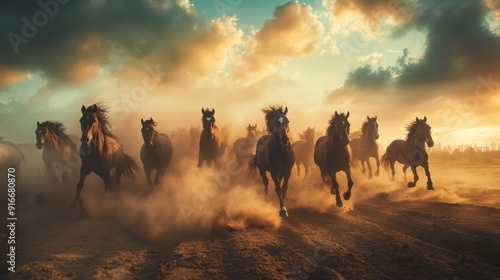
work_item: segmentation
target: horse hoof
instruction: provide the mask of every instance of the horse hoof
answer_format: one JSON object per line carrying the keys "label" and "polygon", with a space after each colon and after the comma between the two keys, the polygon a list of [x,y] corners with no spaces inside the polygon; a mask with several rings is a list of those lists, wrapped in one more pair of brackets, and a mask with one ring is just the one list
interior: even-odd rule
{"label": "horse hoof", "polygon": [[279,213],[280,218],[281,217],[285,217],[284,218],[288,217],[288,213],[286,209],[281,209]]}
{"label": "horse hoof", "polygon": [[351,195],[350,193],[346,192],[343,194],[343,198],[346,200],[349,200]]}
{"label": "horse hoof", "polygon": [[336,206],[340,208],[341,207],[343,207],[343,204],[341,200],[340,199],[336,201]]}
{"label": "horse hoof", "polygon": [[434,189],[432,185],[427,185],[427,190],[434,190]]}
{"label": "horse hoof", "polygon": [[408,182],[407,186],[409,187],[407,188],[411,188],[415,187],[416,184],[413,182]]}

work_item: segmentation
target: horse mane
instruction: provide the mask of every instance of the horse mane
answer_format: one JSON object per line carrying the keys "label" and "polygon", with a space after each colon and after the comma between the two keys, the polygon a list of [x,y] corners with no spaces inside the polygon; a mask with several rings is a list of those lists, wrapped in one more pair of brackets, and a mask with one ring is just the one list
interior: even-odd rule
{"label": "horse mane", "polygon": [[66,128],[65,128],[63,123],[56,121],[46,121],[42,123],[41,124],[41,125],[47,128],[49,132],[50,133],[56,136],[56,141],[60,142],[64,144],[68,145],[73,148],[76,149],[76,145],[74,143],[66,133]]}
{"label": "horse mane", "polygon": [[265,115],[265,120],[267,128],[268,133],[272,133],[273,132],[269,125],[273,118],[276,118],[276,113],[278,112],[284,115],[283,106],[269,106],[269,108],[265,108],[261,111],[263,111]]}
{"label": "horse mane", "polygon": [[408,132],[407,137],[406,135],[406,140],[413,138],[414,138],[418,125],[417,121],[416,120],[411,122],[406,126],[406,128]]}
{"label": "horse mane", "polygon": [[[328,136],[332,135],[334,127],[335,121],[336,123],[336,119],[335,115],[332,115],[330,120],[329,121],[329,125],[327,129],[327,134]],[[342,113],[337,115],[340,117],[341,116],[345,116],[344,113]]]}
{"label": "horse mane", "polygon": [[97,110],[95,114],[98,120],[101,125],[103,134],[105,134],[105,135],[113,138],[118,139],[112,132],[111,128],[111,123],[109,119],[108,111],[108,107],[102,105],[102,103],[96,103]]}

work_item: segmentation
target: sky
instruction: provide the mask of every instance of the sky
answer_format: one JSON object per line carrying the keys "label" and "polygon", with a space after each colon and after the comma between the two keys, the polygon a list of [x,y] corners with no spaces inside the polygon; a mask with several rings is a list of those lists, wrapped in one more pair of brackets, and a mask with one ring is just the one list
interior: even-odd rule
{"label": "sky", "polygon": [[248,123],[264,124],[262,108],[274,104],[288,106],[291,130],[297,134],[310,126],[322,132],[334,111],[350,113],[351,130],[358,130],[367,116],[378,116],[380,142],[385,145],[395,139],[405,137],[405,125],[417,117],[427,117],[435,142],[445,145],[488,144],[500,138],[500,0],[416,0],[404,1],[382,0],[342,0],[282,1],[260,0],[95,0],[87,1],[69,0],[7,1],[0,3],[0,135],[14,142],[30,143],[35,141],[34,132],[37,121],[54,120],[63,122],[71,134],[79,135],[80,106],[103,102],[109,107],[110,117],[118,136],[140,129],[140,119],[154,117],[167,132],[200,125],[201,107],[216,108],[217,125],[234,128],[234,135],[243,134]]}

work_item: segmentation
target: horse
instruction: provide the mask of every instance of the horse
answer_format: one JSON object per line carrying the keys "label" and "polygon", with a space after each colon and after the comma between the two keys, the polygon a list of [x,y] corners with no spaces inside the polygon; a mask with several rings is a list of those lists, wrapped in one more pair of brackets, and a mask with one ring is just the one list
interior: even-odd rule
{"label": "horse", "polygon": [[331,117],[327,131],[327,135],[321,137],[316,141],[314,153],[314,162],[320,169],[322,182],[325,182],[328,174],[332,182],[331,193],[332,195],[336,195],[336,204],[338,208],[343,206],[339,191],[339,185],[335,178],[335,174],[340,171],[344,171],[347,177],[348,183],[348,191],[343,193],[344,200],[349,200],[351,195],[351,190],[354,184],[351,178],[350,165],[350,155],[348,147],[349,141],[350,124],[348,120],[349,112],[340,114],[335,111],[335,114]]}
{"label": "horse", "polygon": [[[79,151],[82,163],[80,170],[80,177],[77,186],[75,197],[71,205],[72,209],[79,204],[81,205],[80,194],[85,182],[86,176],[93,172],[99,176],[104,182],[106,191],[110,191],[112,187],[119,186],[122,174],[131,179],[135,179],[135,173],[139,171],[139,166],[132,157],[124,153],[124,150],[119,138],[110,131],[110,121],[107,113],[107,109],[97,104],[85,108],[84,104],[81,108],[82,116],[80,120],[82,136],[81,137],[81,145]],[[115,174],[110,174],[113,169]]]}
{"label": "horse", "polygon": [[141,119],[142,128],[141,131],[144,142],[141,148],[140,153],[141,160],[143,164],[143,168],[146,175],[149,186],[153,186],[153,182],[151,179],[151,174],[153,170],[157,170],[154,181],[154,186],[159,186],[160,182],[164,175],[171,161],[173,152],[171,139],[166,134],[157,132],[154,127],[158,124],[151,118],[148,120]]}
{"label": "horse", "polygon": [[292,146],[296,155],[296,162],[297,172],[300,177],[300,167],[301,163],[304,167],[305,171],[304,179],[307,177],[309,166],[311,162],[314,148],[315,128],[308,127],[308,129],[299,135],[300,140],[294,142]]}
{"label": "horse", "polygon": [[50,177],[54,180],[57,179],[59,182],[68,181],[68,173],[72,173],[74,169],[80,166],[81,162],[76,145],[66,133],[64,125],[60,122],[54,121],[46,121],[41,123],[37,120],[37,127],[35,131],[37,141],[36,146],[39,150],[43,149],[42,158]]}
{"label": "horse", "polygon": [[198,149],[198,142],[200,133],[200,129],[199,126],[195,127],[191,126],[190,131],[189,129],[190,139],[190,148],[192,151],[196,151],[197,147]]}
{"label": "horse", "polygon": [[[26,162],[25,161],[24,155],[16,144],[12,142],[4,140],[3,137],[0,137],[0,167],[2,171],[2,174],[10,168],[15,168],[17,173],[22,163]],[[1,178],[3,179],[3,175]]]}
{"label": "horse", "polygon": [[350,147],[352,152],[352,156],[351,163],[354,165],[358,159],[361,163],[363,173],[367,172],[366,171],[365,166],[365,161],[368,168],[369,174],[369,178],[373,177],[372,171],[372,167],[369,161],[370,156],[371,157],[375,158],[376,162],[377,169],[375,172],[375,176],[379,176],[379,170],[380,164],[378,152],[378,146],[376,142],[379,138],[377,116],[371,118],[367,115],[367,120],[362,124],[361,133],[359,137],[350,140]]}
{"label": "horse", "polygon": [[279,215],[282,217],[288,217],[288,212],[284,203],[292,168],[295,162],[295,157],[293,149],[288,136],[289,132],[289,121],[286,115],[288,111],[287,107],[275,106],[270,106],[269,109],[262,109],[265,114],[265,118],[268,134],[263,136],[258,140],[256,148],[256,154],[249,160],[249,167],[252,172],[258,168],[264,184],[266,197],[268,194],[268,179],[266,173],[268,170],[275,185],[275,190],[280,202],[280,208]]}
{"label": "horse", "polygon": [[225,143],[222,138],[221,134],[215,122],[214,113],[215,115],[215,109],[210,110],[201,108],[202,115],[202,119],[203,129],[200,136],[199,146],[199,150],[198,167],[201,168],[204,161],[210,163],[214,162],[215,166],[219,168],[219,163],[220,159],[224,153],[225,147]]}
{"label": "horse", "polygon": [[431,128],[427,123],[427,119],[424,115],[424,119],[418,119],[418,117],[406,127],[408,132],[405,140],[399,139],[392,142],[387,148],[385,154],[382,156],[381,161],[387,171],[389,165],[392,172],[392,179],[394,180],[395,171],[394,167],[396,160],[403,165],[403,171],[406,178],[406,170],[410,166],[415,180],[407,183],[408,188],[414,188],[419,178],[415,167],[422,166],[428,179],[427,184],[427,190],[434,190],[433,183],[430,174],[428,160],[428,155],[425,148],[425,143],[429,147],[433,147],[434,143],[431,134]]}
{"label": "horse", "polygon": [[243,138],[238,138],[234,143],[232,147],[229,152],[229,157],[235,156],[237,162],[241,167],[248,162],[252,155],[252,151],[255,147],[257,140],[257,124],[253,125],[249,124],[246,129],[247,131],[247,136]]}

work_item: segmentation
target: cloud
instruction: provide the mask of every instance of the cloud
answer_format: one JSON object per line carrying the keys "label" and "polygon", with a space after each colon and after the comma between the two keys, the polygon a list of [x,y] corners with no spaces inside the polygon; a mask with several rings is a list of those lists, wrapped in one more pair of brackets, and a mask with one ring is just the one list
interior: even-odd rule
{"label": "cloud", "polygon": [[[72,84],[82,83],[99,73],[106,67],[117,69],[121,66],[135,66],[141,63],[161,63],[164,70],[171,73],[186,73],[198,76],[208,75],[219,68],[224,61],[227,50],[239,42],[242,33],[235,25],[236,19],[232,18],[217,19],[209,22],[198,19],[193,7],[187,1],[163,0],[141,1],[124,0],[116,1],[105,0],[97,1],[74,1],[59,6],[55,0],[46,2],[56,3],[57,9],[51,6],[53,14],[48,13],[35,1],[29,3],[10,1],[4,5],[0,19],[0,33],[3,38],[11,38],[0,46],[0,66],[12,71],[27,72],[37,72],[50,81]],[[45,24],[40,24],[41,14],[46,16]]]}
{"label": "cloud", "polygon": [[0,65],[0,89],[3,87],[9,87],[23,80],[27,77],[27,74],[22,72],[17,71],[8,69]]}
{"label": "cloud", "polygon": [[380,67],[374,71],[370,65],[365,65],[349,72],[347,78],[345,82],[345,86],[368,87],[378,87],[388,85],[392,80],[392,75],[390,70]]}
{"label": "cloud", "polygon": [[234,74],[234,78],[243,78],[270,71],[284,62],[289,58],[297,58],[309,55],[316,50],[321,41],[321,35],[323,31],[323,24],[317,20],[310,6],[298,4],[296,1],[291,1],[283,5],[276,7],[274,14],[274,18],[266,21],[261,29],[256,32],[253,38],[249,43],[246,53],[242,56],[241,61],[236,67]]}

